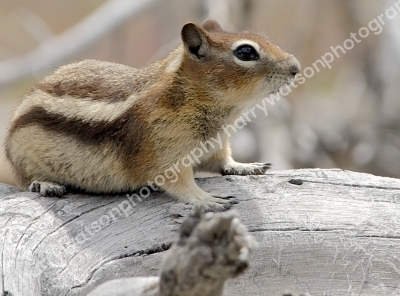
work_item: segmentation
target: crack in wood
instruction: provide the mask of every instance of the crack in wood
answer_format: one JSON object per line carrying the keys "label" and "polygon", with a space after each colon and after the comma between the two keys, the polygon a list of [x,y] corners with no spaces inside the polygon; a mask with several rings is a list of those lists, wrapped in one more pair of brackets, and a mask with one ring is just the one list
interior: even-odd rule
{"label": "crack in wood", "polygon": [[[344,232],[350,233],[349,229],[335,228],[330,229],[328,228],[320,228],[312,229],[312,230],[302,227],[289,227],[287,228],[272,229],[270,228],[251,228],[247,231],[250,233],[265,232],[276,232],[274,233],[283,232],[311,232],[341,232],[346,231]],[[372,235],[362,235],[354,234],[355,233],[347,235],[350,237],[359,238],[374,238],[388,240],[400,240],[400,236],[392,236],[388,235],[384,236],[371,234]]]}
{"label": "crack in wood", "polygon": [[396,187],[390,187],[375,185],[359,184],[343,183],[329,182],[325,182],[313,180],[308,180],[302,179],[304,183],[306,182],[310,183],[323,184],[337,186],[342,186],[360,188],[378,189],[385,190],[400,191],[400,188]]}
{"label": "crack in wood", "polygon": [[93,269],[86,280],[82,283],[78,285],[72,286],[65,296],[69,294],[69,292],[73,290],[73,289],[82,288],[91,280],[96,272],[101,269],[104,265],[108,263],[126,258],[139,256],[155,254],[156,253],[161,253],[166,251],[171,247],[172,243],[173,242],[169,242],[167,243],[163,243],[144,250],[142,250],[136,251],[111,258],[110,259],[103,262],[97,267]]}
{"label": "crack in wood", "polygon": [[376,235],[355,235],[355,237],[360,238],[373,238],[384,239],[388,239],[399,240],[400,238],[400,236],[392,236],[388,235],[384,236]]}
{"label": "crack in wood", "polygon": [[332,228],[321,228],[309,229],[305,227],[289,227],[285,228],[279,228],[275,229],[269,228],[249,228],[248,232],[252,233],[255,232],[288,232],[292,231],[307,232],[331,232],[344,231],[342,230],[348,231],[348,229]]}

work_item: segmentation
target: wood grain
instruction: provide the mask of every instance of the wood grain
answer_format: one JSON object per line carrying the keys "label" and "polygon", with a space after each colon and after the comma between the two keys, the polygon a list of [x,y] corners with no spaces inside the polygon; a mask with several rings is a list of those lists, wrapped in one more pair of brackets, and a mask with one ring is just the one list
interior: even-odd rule
{"label": "wood grain", "polygon": [[[205,190],[216,193],[233,193],[241,202],[233,207],[240,212],[241,221],[260,243],[260,247],[251,257],[249,269],[240,277],[230,281],[225,286],[224,295],[278,295],[287,289],[309,292],[314,295],[400,295],[400,180],[338,170],[309,169],[271,172],[263,176],[230,176],[199,179],[198,183]],[[149,197],[133,205],[126,196],[91,196],[72,194],[61,199],[40,197],[35,193],[22,192],[8,185],[0,184],[0,290],[5,295],[85,295],[100,284],[112,279],[140,276],[157,276],[165,252],[177,237],[182,218],[192,210],[191,206],[181,204],[160,192],[155,192]]]}

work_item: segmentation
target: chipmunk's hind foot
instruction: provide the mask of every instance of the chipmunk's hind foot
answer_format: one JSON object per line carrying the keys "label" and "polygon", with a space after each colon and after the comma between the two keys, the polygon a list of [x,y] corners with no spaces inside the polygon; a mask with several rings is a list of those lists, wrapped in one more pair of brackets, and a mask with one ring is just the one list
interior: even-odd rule
{"label": "chipmunk's hind foot", "polygon": [[238,204],[240,202],[233,196],[217,196],[213,195],[211,199],[208,199],[205,203],[201,205],[203,208],[205,213],[206,212],[218,212],[225,211],[231,209],[234,204]]}
{"label": "chipmunk's hind foot", "polygon": [[62,197],[67,191],[66,192],[66,187],[55,183],[49,182],[45,182],[33,181],[30,185],[28,189],[32,192],[37,192],[41,194],[42,196],[47,197]]}

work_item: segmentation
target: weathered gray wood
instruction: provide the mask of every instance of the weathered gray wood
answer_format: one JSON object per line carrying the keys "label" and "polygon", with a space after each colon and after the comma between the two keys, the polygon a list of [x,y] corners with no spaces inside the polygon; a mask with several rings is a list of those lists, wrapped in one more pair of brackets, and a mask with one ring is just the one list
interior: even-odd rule
{"label": "weathered gray wood", "polygon": [[207,213],[203,216],[200,208],[194,213],[188,216],[182,224],[179,238],[166,253],[161,267],[159,279],[152,277],[141,277],[113,280],[107,282],[94,289],[88,296],[128,296],[132,295],[141,296],[222,296],[224,285],[227,279],[236,277],[248,267],[250,251],[255,249],[258,245],[238,218],[238,212],[233,210],[220,213]]}
{"label": "weathered gray wood", "polygon": [[[239,211],[241,220],[260,243],[260,248],[253,255],[250,261],[250,267],[245,274],[227,283],[223,295],[277,295],[286,289],[308,291],[313,295],[400,295],[400,180],[338,170],[324,170],[316,169],[272,172],[264,176],[227,176],[199,180],[200,186],[209,191],[234,193],[241,202],[233,207]],[[85,295],[100,284],[108,280],[126,277],[158,275],[164,251],[178,237],[177,233],[183,217],[190,212],[192,206],[185,206],[159,192],[155,192],[149,197],[127,211],[127,215],[117,213],[118,204],[127,206],[128,202],[125,196],[113,197],[70,195],[63,199],[39,197],[36,193],[19,192],[10,186],[0,185],[0,252],[1,272],[0,291],[6,291],[14,295]],[[112,217],[111,212],[116,218],[95,234],[95,222],[107,222],[104,217]],[[83,242],[82,228],[88,239]]]}
{"label": "weathered gray wood", "polygon": [[159,289],[159,285],[160,277],[133,277],[129,278],[126,278],[111,280],[97,287],[91,292],[87,296],[133,296],[131,295],[140,296],[158,296]]}

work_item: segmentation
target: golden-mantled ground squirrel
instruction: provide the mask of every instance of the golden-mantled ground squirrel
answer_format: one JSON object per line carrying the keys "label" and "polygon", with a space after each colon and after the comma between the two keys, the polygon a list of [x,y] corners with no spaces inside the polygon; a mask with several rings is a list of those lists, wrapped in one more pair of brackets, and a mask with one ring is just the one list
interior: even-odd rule
{"label": "golden-mantled ground squirrel", "polygon": [[[93,60],[88,60],[63,66],[34,86],[27,94],[12,116],[5,145],[7,158],[11,163],[21,187],[37,192],[45,196],[61,196],[66,193],[65,186],[96,193],[116,193],[132,191],[155,183],[179,200],[204,207],[209,210],[222,210],[230,207],[233,202],[229,197],[213,196],[198,187],[194,179],[194,172],[201,171],[220,173],[224,175],[255,175],[264,173],[271,165],[262,163],[244,164],[232,160],[228,134],[222,132],[222,125],[232,123],[246,108],[291,82],[300,70],[300,64],[294,57],[275,46],[262,35],[250,32],[231,33],[224,31],[215,20],[205,20],[201,26],[191,23],[184,25],[180,34],[184,44],[175,50],[165,59],[142,69],[136,69],[118,64]],[[185,163],[182,159],[200,147],[204,150],[200,158],[201,163]],[[211,138],[220,138],[222,149],[211,142]],[[173,171],[178,174],[178,178],[169,177]]]}

